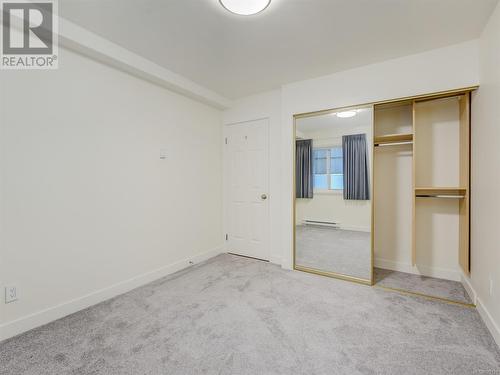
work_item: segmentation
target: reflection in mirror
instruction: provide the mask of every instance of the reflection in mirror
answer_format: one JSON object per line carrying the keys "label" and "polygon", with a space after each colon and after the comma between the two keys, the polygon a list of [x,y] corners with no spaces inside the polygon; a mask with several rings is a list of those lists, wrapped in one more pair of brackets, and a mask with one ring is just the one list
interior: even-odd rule
{"label": "reflection in mirror", "polygon": [[372,277],[371,227],[371,176],[373,112],[372,107],[363,107],[307,117],[300,117],[295,119],[296,131],[295,179],[296,183],[295,218],[295,268],[310,271],[317,271],[335,276],[345,276],[370,282]]}

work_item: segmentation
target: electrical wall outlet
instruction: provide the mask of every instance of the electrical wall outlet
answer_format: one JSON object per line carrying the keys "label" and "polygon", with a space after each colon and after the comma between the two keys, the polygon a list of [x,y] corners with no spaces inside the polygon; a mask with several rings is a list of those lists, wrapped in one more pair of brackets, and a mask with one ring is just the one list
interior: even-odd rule
{"label": "electrical wall outlet", "polygon": [[5,289],[5,304],[10,303],[18,300],[17,287],[13,285],[9,286],[6,286]]}
{"label": "electrical wall outlet", "polygon": [[166,160],[168,157],[168,150],[165,148],[161,148],[160,151],[160,159],[162,160]]}

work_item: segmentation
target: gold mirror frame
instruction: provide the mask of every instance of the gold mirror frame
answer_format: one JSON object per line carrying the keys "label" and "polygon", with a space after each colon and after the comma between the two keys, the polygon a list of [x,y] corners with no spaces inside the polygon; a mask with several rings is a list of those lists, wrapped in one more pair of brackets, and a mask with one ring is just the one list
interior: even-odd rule
{"label": "gold mirror frame", "polygon": [[[336,112],[352,110],[362,108],[370,108],[372,111],[372,120],[371,127],[373,135],[374,120],[373,119],[374,104],[370,104],[350,106],[299,114],[293,115],[293,195],[292,193],[293,217],[293,269],[296,270],[310,273],[339,279],[358,283],[370,286],[374,284],[374,246],[373,223],[373,156],[370,160],[370,177],[371,209],[370,256],[370,278],[366,279],[334,272],[320,270],[302,266],[296,264],[296,187],[296,141],[296,131],[297,125],[296,123],[298,119],[316,117],[329,114]],[[372,155],[373,155],[373,140],[371,141]]]}

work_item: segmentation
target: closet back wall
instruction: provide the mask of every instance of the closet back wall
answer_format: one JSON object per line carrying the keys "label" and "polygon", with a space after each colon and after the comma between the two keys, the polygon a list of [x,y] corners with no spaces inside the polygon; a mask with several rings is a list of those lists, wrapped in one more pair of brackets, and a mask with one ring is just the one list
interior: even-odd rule
{"label": "closet back wall", "polygon": [[[60,69],[55,71],[0,71],[0,100],[1,135],[0,140],[1,206],[1,259],[0,285],[16,284],[20,300],[7,305],[0,303],[2,335],[10,335],[82,308],[187,265],[189,259],[200,260],[217,253],[222,245],[222,149],[221,112],[64,49],[60,49]],[[160,160],[160,148],[166,151],[166,160]]]}
{"label": "closet back wall", "polygon": [[[414,145],[415,153],[415,187],[461,187],[460,180],[460,110],[458,97],[416,103],[415,108],[415,135],[416,141]],[[459,237],[459,209],[458,200],[417,198],[416,203],[416,262],[420,272],[428,276],[432,276],[460,281],[460,274],[458,257]]]}
{"label": "closet back wall", "polygon": [[[413,216],[413,186],[412,182],[413,174],[413,145],[402,145],[386,147],[378,147],[375,151],[374,164],[373,168],[374,172],[374,258],[375,267],[410,272],[412,268],[412,228],[411,224]],[[391,134],[413,134],[413,107],[410,103],[403,105],[392,104],[375,109],[375,136],[381,136]]]}

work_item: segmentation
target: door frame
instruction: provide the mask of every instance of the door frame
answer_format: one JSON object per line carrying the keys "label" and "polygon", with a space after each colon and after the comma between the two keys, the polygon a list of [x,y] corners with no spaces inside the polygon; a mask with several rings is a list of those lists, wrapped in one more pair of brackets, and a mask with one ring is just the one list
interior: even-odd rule
{"label": "door frame", "polygon": [[270,261],[271,257],[271,243],[270,222],[271,218],[270,211],[270,205],[269,201],[274,198],[270,194],[270,117],[259,117],[252,119],[224,124],[222,134],[222,143],[223,153],[222,157],[223,175],[222,197],[223,207],[222,233],[223,247],[223,251],[227,253],[232,253],[228,246],[228,239],[227,237],[229,228],[228,221],[229,215],[228,211],[229,207],[229,178],[228,153],[226,140],[228,136],[228,131],[230,127],[243,125],[258,121],[266,121],[267,153],[267,194],[268,198],[267,200],[266,215],[268,224],[266,228],[267,232],[266,241],[265,258],[257,258],[260,260]]}

